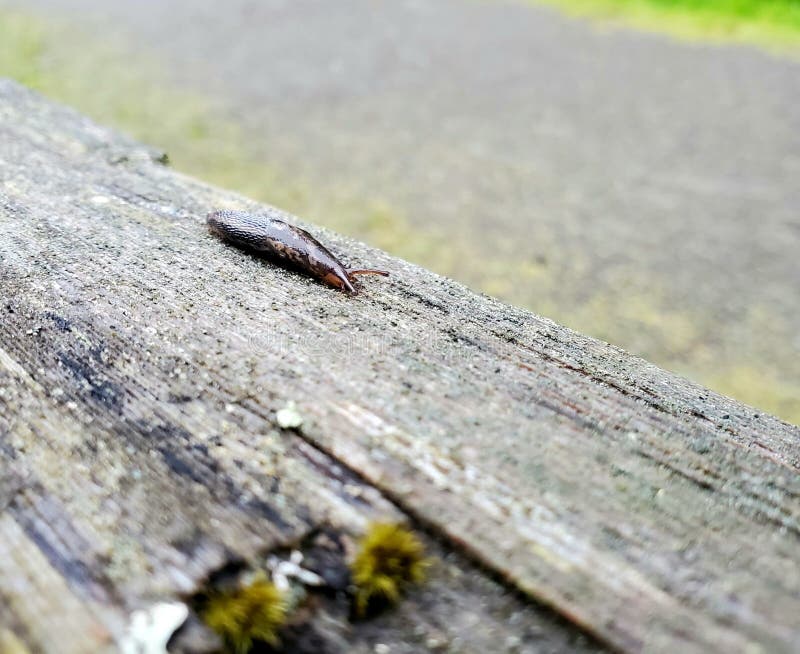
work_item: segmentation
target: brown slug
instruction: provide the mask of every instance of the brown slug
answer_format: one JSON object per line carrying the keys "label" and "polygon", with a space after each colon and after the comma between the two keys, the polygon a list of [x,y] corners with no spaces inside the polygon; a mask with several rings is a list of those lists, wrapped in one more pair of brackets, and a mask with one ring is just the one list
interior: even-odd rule
{"label": "brown slug", "polygon": [[218,210],[208,214],[207,223],[212,233],[235,245],[261,254],[275,261],[305,273],[328,285],[353,295],[358,294],[351,277],[361,274],[373,274],[388,276],[386,271],[370,269],[348,269],[327,249],[309,233],[280,219],[233,210]]}

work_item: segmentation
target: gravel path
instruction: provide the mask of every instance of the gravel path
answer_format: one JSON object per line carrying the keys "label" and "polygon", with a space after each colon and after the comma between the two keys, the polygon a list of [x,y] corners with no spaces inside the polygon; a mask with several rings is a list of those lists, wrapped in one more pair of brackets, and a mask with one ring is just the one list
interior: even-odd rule
{"label": "gravel path", "polygon": [[416,229],[448,234],[465,255],[446,266],[446,271],[484,289],[626,347],[720,389],[800,421],[800,301],[800,64],[746,48],[691,45],[630,31],[604,31],[546,9],[501,1],[439,0],[263,0],[201,0],[26,0],[23,5],[113,21],[142,47],[158,55],[175,81],[224,99],[228,111],[249,130],[262,157],[311,182],[344,187],[397,209]]}

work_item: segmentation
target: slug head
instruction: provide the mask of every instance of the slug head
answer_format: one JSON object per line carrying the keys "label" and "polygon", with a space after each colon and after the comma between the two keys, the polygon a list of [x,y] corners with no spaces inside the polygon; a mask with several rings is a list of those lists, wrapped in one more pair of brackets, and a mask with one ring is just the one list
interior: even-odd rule
{"label": "slug head", "polygon": [[346,273],[331,270],[322,277],[322,281],[331,286],[351,295],[358,295],[358,290],[354,287]]}

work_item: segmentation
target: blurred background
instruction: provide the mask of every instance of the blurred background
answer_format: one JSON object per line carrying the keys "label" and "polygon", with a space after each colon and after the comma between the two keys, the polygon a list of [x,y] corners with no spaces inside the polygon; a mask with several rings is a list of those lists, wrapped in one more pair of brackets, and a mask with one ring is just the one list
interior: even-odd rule
{"label": "blurred background", "polygon": [[800,0],[547,0],[287,0],[0,0],[0,76],[12,77],[97,119],[167,151],[175,168],[293,212],[623,348],[788,421],[800,423]]}

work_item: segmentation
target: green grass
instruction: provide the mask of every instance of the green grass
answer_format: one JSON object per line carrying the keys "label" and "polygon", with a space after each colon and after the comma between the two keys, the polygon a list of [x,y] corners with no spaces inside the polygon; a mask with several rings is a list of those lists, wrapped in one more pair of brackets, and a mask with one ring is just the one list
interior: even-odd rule
{"label": "green grass", "polygon": [[800,0],[528,0],[526,1],[554,5],[572,15],[589,17],[623,24],[651,31],[665,32],[681,39],[745,43],[779,51],[800,52]]}

